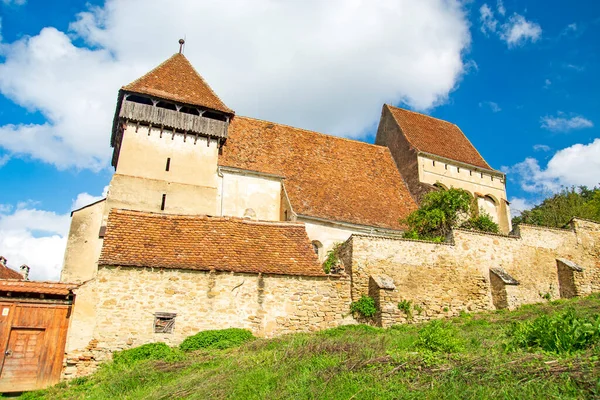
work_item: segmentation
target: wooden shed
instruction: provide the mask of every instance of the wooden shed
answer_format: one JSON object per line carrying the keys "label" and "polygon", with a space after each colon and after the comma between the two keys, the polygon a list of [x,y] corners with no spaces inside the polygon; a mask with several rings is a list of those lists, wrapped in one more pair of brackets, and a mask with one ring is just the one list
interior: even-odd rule
{"label": "wooden shed", "polygon": [[36,282],[10,279],[0,281],[0,393],[26,391],[40,389],[57,383],[60,379],[63,363],[65,343],[73,299],[72,291],[78,285],[52,282]]}

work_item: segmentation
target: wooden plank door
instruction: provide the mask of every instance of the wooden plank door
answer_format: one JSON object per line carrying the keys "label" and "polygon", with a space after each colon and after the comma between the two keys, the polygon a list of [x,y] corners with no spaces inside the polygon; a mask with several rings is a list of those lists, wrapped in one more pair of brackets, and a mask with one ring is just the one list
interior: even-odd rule
{"label": "wooden plank door", "polygon": [[0,303],[0,309],[3,313],[0,317],[0,392],[16,392],[40,389],[56,383],[60,380],[70,309],[69,305],[15,302],[11,304]]}
{"label": "wooden plank door", "polygon": [[44,342],[45,329],[41,328],[13,327],[10,332],[8,343],[5,353],[4,361],[0,375],[0,382],[7,382],[10,386],[7,390],[18,387],[19,391],[24,390],[32,390],[37,388],[39,373],[41,365],[40,360],[42,353],[42,346]]}

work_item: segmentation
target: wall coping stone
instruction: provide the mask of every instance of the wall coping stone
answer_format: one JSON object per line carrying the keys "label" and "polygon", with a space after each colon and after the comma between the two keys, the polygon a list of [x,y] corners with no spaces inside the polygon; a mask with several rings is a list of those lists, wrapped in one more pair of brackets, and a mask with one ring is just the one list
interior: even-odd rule
{"label": "wall coping stone", "polygon": [[518,285],[521,284],[504,270],[505,269],[499,268],[491,268],[490,271],[495,275],[502,280],[505,285]]}
{"label": "wall coping stone", "polygon": [[453,231],[465,232],[468,233],[486,236],[493,236],[506,238],[515,239],[519,239],[522,238],[518,235],[505,234],[489,232],[486,232],[474,230],[461,228],[454,228]]}
{"label": "wall coping stone", "polygon": [[382,274],[380,275],[372,275],[371,277],[378,286],[381,289],[392,290],[396,289],[396,287],[392,278],[386,275]]}
{"label": "wall coping stone", "polygon": [[540,230],[548,230],[553,231],[568,232],[572,232],[575,230],[571,228],[564,228],[550,227],[537,225],[522,223],[517,225],[516,224],[515,228],[523,226],[525,227],[532,228]]}
{"label": "wall coping stone", "polygon": [[556,261],[577,272],[583,272],[584,270],[584,268],[573,262],[569,260],[562,258],[557,258]]}

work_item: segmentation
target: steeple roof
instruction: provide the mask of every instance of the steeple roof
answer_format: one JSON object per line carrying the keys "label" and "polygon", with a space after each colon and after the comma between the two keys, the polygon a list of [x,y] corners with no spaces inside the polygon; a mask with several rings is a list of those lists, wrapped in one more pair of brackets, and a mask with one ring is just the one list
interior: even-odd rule
{"label": "steeple roof", "polygon": [[143,76],[129,84],[122,87],[122,90],[154,96],[164,99],[207,108],[229,114],[234,114],[234,111],[227,107],[193,67],[184,55],[180,53],[177,53]]}

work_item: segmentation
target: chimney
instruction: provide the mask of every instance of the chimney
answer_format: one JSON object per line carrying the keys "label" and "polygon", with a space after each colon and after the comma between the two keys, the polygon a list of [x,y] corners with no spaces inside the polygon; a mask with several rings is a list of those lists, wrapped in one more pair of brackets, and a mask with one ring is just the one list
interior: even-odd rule
{"label": "chimney", "polygon": [[7,267],[7,260],[4,256],[0,256],[0,266]]}
{"label": "chimney", "polygon": [[30,267],[24,264],[21,267],[20,265],[21,275],[22,275],[24,280],[28,282],[29,278]]}

